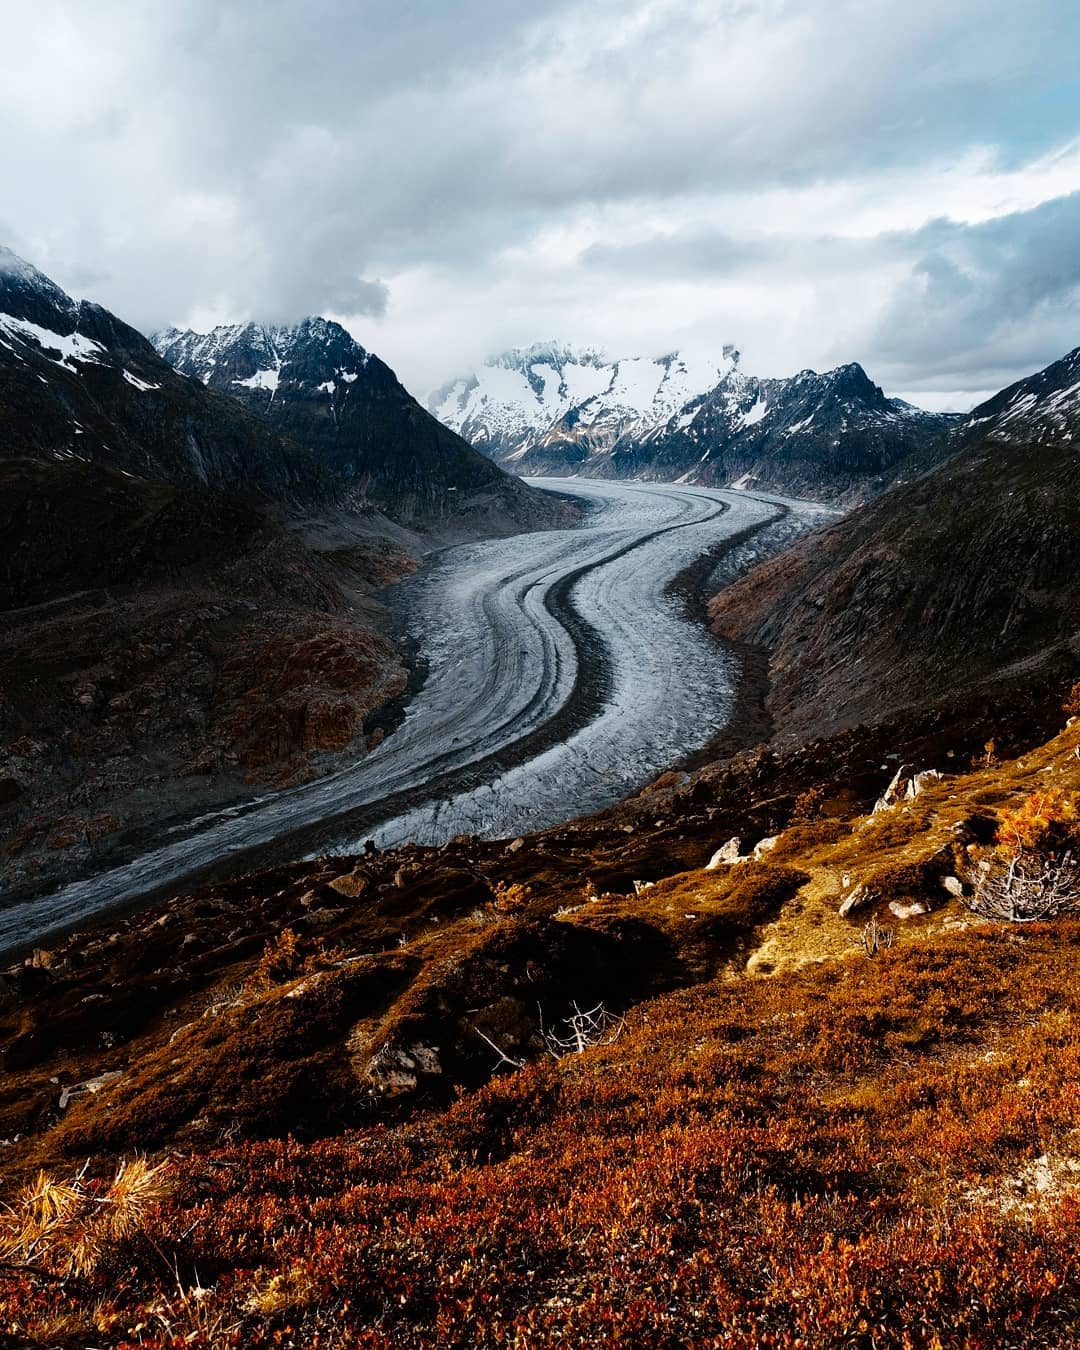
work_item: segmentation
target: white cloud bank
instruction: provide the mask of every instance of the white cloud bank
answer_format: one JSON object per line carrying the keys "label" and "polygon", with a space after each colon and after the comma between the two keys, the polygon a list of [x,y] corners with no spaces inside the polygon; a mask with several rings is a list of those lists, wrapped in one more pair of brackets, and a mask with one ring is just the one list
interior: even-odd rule
{"label": "white cloud bank", "polygon": [[933,406],[961,406],[1080,343],[1080,96],[1074,71],[1080,12],[1072,0],[956,0],[949,6],[927,0],[554,0],[543,7],[514,0],[421,0],[393,6],[378,0],[269,0],[263,4],[47,0],[3,14],[0,69],[0,236],[72,289],[93,295],[139,325],[333,312],[420,391],[502,347],[555,336],[623,352],[655,353],[682,344],[736,342],[749,369],[773,375],[857,358],[887,387]]}

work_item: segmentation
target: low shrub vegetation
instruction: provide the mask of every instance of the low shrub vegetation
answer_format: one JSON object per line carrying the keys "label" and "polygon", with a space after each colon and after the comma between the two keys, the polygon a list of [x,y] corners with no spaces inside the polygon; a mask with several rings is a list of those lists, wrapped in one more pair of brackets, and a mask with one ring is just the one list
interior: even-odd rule
{"label": "low shrub vegetation", "polygon": [[[1077,847],[1078,728],[1018,761],[975,768],[877,816],[800,814],[763,858],[705,871],[655,825],[668,872],[649,871],[639,837],[617,831],[456,855],[448,851],[364,860],[364,899],[347,910],[331,863],[266,884],[275,907],[262,928],[216,958],[212,938],[228,890],[183,912],[209,915],[193,944],[147,918],[145,942],[159,942],[163,986],[178,951],[195,951],[155,1019],[108,966],[120,1005],[142,1018],[129,1043],[100,1047],[119,1025],[104,994],[88,999],[74,948],[36,958],[20,973],[26,1006],[4,1012],[23,1040],[0,1100],[25,1135],[4,1149],[8,1202],[0,1222],[0,1343],[57,1347],[287,1346],[292,1347],[552,1346],[1049,1347],[1080,1341],[1080,916],[989,922],[971,913],[973,884],[943,886],[1018,858],[1063,870]],[[57,1107],[58,1036],[90,1035],[81,1065],[119,1075]],[[886,897],[921,899],[927,912],[882,928],[873,909],[840,919],[839,894],[857,880]],[[781,930],[816,955],[773,976],[747,965]],[[727,819],[692,848],[703,862],[731,832]],[[37,1091],[32,1114],[15,1100]]]}

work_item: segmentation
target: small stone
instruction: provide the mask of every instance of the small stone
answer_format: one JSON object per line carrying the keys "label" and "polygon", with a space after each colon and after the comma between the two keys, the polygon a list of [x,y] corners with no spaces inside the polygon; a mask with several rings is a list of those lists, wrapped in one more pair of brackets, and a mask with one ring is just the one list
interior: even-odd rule
{"label": "small stone", "polygon": [[844,897],[839,907],[838,913],[840,917],[845,918],[863,908],[873,899],[872,894],[863,883],[859,883]]}
{"label": "small stone", "polygon": [[322,908],[309,910],[305,920],[310,928],[321,928],[328,927],[344,915],[345,911],[340,908]]}
{"label": "small stone", "polygon": [[951,895],[955,897],[960,897],[963,893],[963,886],[961,881],[955,876],[950,875],[943,878],[943,885],[946,891]]}
{"label": "small stone", "polygon": [[889,911],[899,920],[904,920],[923,915],[929,912],[928,908],[924,903],[917,901],[907,904],[895,900],[889,903]]}
{"label": "small stone", "polygon": [[507,847],[507,852],[514,853],[520,850],[524,846],[525,840],[521,836],[513,840]]}
{"label": "small stone", "polygon": [[936,770],[930,769],[914,775],[908,785],[906,795],[909,800],[917,797],[932,784],[942,778],[942,774]]}

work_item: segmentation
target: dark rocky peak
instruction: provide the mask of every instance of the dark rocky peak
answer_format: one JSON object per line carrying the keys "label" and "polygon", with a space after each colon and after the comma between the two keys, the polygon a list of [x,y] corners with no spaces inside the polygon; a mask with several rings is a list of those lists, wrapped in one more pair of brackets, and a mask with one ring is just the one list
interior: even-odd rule
{"label": "dark rocky peak", "polygon": [[316,315],[291,325],[268,325],[251,322],[220,326],[205,334],[169,328],[154,335],[152,340],[159,353],[177,369],[209,387],[241,398],[261,408],[283,395],[285,384],[323,386],[322,393],[331,393],[330,385],[336,381],[353,382],[370,362],[370,355],[340,324]]}
{"label": "dark rocky peak", "polygon": [[80,306],[48,277],[5,246],[0,245],[0,313],[13,319],[26,321],[66,334],[75,330]]}
{"label": "dark rocky peak", "polygon": [[859,363],[850,362],[820,374],[812,370],[801,371],[795,378],[796,385],[809,386],[821,391],[822,395],[837,399],[858,402],[883,411],[890,411],[891,405],[881,387],[873,382]]}
{"label": "dark rocky peak", "polygon": [[957,434],[964,443],[989,437],[1012,442],[1031,442],[1043,444],[1072,443],[1080,439],[1080,347],[1042,370],[1009,386],[973,410]]}
{"label": "dark rocky peak", "polygon": [[419,406],[387,365],[367,350],[340,324],[319,315],[288,325],[243,324],[222,326],[205,335],[168,328],[153,337],[158,351],[180,371],[240,404],[311,451],[350,501],[376,506],[401,521],[430,522],[480,513],[483,495],[491,501],[492,533],[507,529],[510,522],[522,525],[549,523],[555,514],[551,499],[525,489]]}

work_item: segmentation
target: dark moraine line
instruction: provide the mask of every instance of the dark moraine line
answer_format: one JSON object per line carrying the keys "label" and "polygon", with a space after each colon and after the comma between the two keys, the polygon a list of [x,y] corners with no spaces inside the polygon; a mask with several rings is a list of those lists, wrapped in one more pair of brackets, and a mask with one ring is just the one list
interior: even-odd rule
{"label": "dark moraine line", "polygon": [[[775,510],[754,502],[759,518],[718,541],[714,533],[736,501],[744,518],[752,501],[741,494],[716,494],[690,489],[562,483],[558,489],[575,491],[601,506],[580,530],[446,550],[436,561],[444,584],[458,566],[474,566],[480,584],[487,580],[491,590],[481,596],[482,618],[474,610],[472,620],[502,636],[492,649],[493,667],[476,676],[495,711],[490,721],[474,715],[471,739],[451,736],[454,727],[435,715],[427,754],[423,710],[384,743],[378,754],[314,783],[248,804],[205,827],[50,894],[35,896],[0,911],[0,951],[26,947],[45,936],[194,885],[334,847],[429,804],[469,794],[511,768],[528,763],[597,720],[612,695],[611,649],[600,624],[583,617],[573,600],[582,580],[603,569],[617,570],[621,559],[691,527],[709,534],[705,545],[686,545],[696,552],[736,547],[775,519]],[[491,581],[490,560],[513,555],[517,564]],[[526,640],[543,668],[521,667]],[[395,776],[407,779],[400,788],[382,793],[379,787]],[[523,672],[536,681],[515,703]],[[576,815],[572,794],[565,802],[565,816]],[[544,549],[554,556],[553,570],[543,567]],[[428,682],[438,684],[441,672],[433,668]]]}

